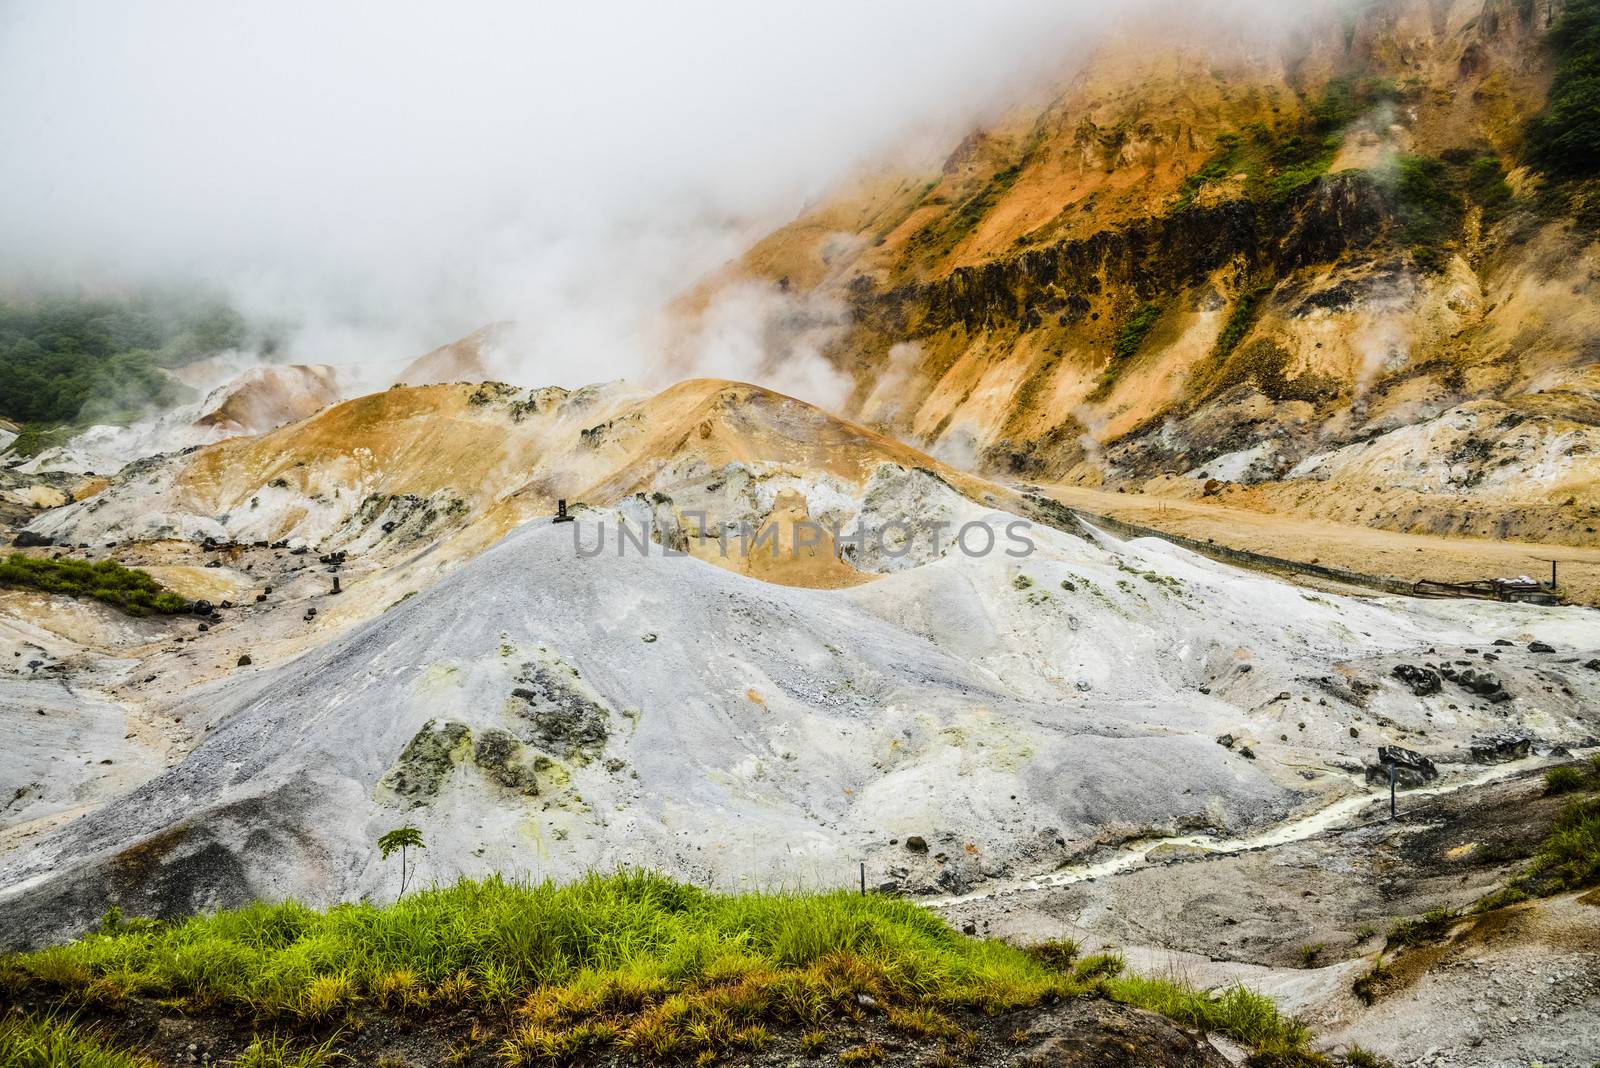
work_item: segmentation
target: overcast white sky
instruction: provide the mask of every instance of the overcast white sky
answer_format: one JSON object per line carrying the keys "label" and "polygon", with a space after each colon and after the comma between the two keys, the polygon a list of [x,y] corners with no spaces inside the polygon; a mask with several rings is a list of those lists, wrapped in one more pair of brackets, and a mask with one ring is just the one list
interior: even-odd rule
{"label": "overcast white sky", "polygon": [[305,324],[295,356],[340,361],[415,352],[498,317],[539,324],[543,378],[571,384],[647,362],[633,327],[675,292],[738,251],[751,232],[789,217],[843,174],[932,121],[958,128],[1019,81],[1056,69],[1116,5],[1082,0],[605,0],[574,3],[263,3],[0,1],[0,277],[46,274],[65,281],[195,275],[226,288],[253,311],[291,315]]}

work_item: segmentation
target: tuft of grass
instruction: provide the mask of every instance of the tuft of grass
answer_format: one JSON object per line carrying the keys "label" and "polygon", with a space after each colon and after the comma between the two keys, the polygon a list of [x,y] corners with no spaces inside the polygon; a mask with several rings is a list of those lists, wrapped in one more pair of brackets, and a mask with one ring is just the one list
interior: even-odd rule
{"label": "tuft of grass", "polygon": [[817,1028],[812,1028],[802,1033],[799,1042],[800,1050],[806,1057],[813,1058],[818,1057],[824,1052],[827,1042],[827,1032]]}
{"label": "tuft of grass", "polygon": [[320,1044],[302,1046],[297,1049],[286,1039],[279,1039],[275,1035],[264,1039],[257,1035],[250,1045],[234,1060],[229,1062],[230,1068],[331,1068],[336,1065],[347,1063],[348,1059],[335,1052],[333,1047],[338,1038],[337,1034]]}
{"label": "tuft of grass", "polygon": [[153,1062],[139,1054],[122,1050],[102,1040],[92,1032],[74,1025],[71,1020],[53,1016],[35,1017],[13,1012],[0,1019],[0,1064],[12,1068],[154,1068]]}
{"label": "tuft of grass", "polygon": [[1586,776],[1577,768],[1569,765],[1550,769],[1545,776],[1545,794],[1555,795],[1579,791],[1586,786]]}
{"label": "tuft of grass", "polygon": [[1300,955],[1303,966],[1308,968],[1314,966],[1326,947],[1324,943],[1303,945],[1300,949]]}
{"label": "tuft of grass", "polygon": [[1418,918],[1398,921],[1392,925],[1388,935],[1388,947],[1393,948],[1415,946],[1439,941],[1448,934],[1460,916],[1460,910],[1441,905],[1431,909]]}
{"label": "tuft of grass", "polygon": [[1308,1029],[1297,1020],[1283,1016],[1270,998],[1237,985],[1216,993],[1202,992],[1166,979],[1124,976],[1108,982],[1107,991],[1115,1000],[1159,1013],[1191,1028],[1227,1034],[1261,1051],[1280,1052],[1304,1049],[1310,1038]]}
{"label": "tuft of grass", "polygon": [[882,1046],[875,1042],[870,1042],[842,1051],[838,1056],[839,1064],[848,1066],[861,1065],[875,1065],[880,1064],[886,1059],[886,1054]]}
{"label": "tuft of grass", "polygon": [[140,616],[152,613],[174,614],[190,611],[190,602],[160,585],[147,572],[127,568],[108,560],[91,563],[83,560],[37,558],[14,552],[0,566],[0,585],[38,589],[48,592],[95,599],[112,605],[131,615]]}
{"label": "tuft of grass", "polygon": [[1569,802],[1558,816],[1551,832],[1532,862],[1532,874],[1543,877],[1550,893],[1582,888],[1600,883],[1600,797]]}
{"label": "tuft of grass", "polygon": [[1350,1068],[1389,1068],[1389,1062],[1357,1045],[1351,1045],[1344,1054],[1344,1063]]}
{"label": "tuft of grass", "polygon": [[1025,948],[1028,953],[1047,967],[1057,971],[1067,971],[1078,957],[1080,950],[1078,943],[1071,938],[1049,939]]}
{"label": "tuft of grass", "polygon": [[[1476,912],[1485,912],[1538,896],[1547,896],[1600,884],[1600,796],[1570,800],[1558,814],[1552,828],[1529,863],[1501,889],[1479,900],[1473,907]],[[1587,778],[1573,768],[1559,768],[1546,775],[1546,794],[1558,794],[1586,786],[1600,787],[1600,762],[1596,762]],[[1578,774],[1578,786],[1570,786],[1570,776],[1554,774],[1569,771]]]}
{"label": "tuft of grass", "polygon": [[1381,956],[1371,969],[1356,979],[1352,986],[1352,991],[1358,999],[1369,1006],[1375,1002],[1384,985],[1392,976]]}

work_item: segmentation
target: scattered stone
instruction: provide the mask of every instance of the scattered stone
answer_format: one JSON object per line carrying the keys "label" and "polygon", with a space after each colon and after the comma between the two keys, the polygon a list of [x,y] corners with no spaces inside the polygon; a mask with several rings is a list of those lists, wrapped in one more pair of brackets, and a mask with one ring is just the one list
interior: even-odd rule
{"label": "scattered stone", "polygon": [[247,654],[241,654],[236,661],[236,666],[242,667],[245,666],[250,666],[253,662],[251,657]]}
{"label": "scattered stone", "polygon": [[1528,645],[1528,651],[1535,653],[1554,653],[1556,650],[1551,646],[1543,642],[1535,641]]}
{"label": "scattered stone", "polygon": [[929,849],[927,842],[922,836],[914,835],[906,837],[905,844],[905,848],[910,852],[922,854],[926,854]]}
{"label": "scattered stone", "polygon": [[1486,698],[1492,705],[1511,701],[1511,695],[1505,690],[1501,681],[1493,672],[1477,670],[1469,667],[1458,671],[1452,668],[1445,669],[1441,672],[1445,678],[1472,694]]}
{"label": "scattered stone", "polygon": [[1216,742],[1223,747],[1231,750],[1235,743],[1235,737],[1231,734],[1224,734],[1217,737]]}

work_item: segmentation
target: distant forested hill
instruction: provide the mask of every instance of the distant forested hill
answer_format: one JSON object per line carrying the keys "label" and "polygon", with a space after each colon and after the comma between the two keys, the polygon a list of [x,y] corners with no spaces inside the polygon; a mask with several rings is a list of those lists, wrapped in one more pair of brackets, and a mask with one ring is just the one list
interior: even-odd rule
{"label": "distant forested hill", "polygon": [[22,423],[59,423],[84,419],[111,420],[145,408],[169,406],[186,398],[188,391],[160,370],[252,342],[245,321],[237,312],[216,299],[162,294],[123,298],[50,296],[34,299],[0,297],[0,415]]}

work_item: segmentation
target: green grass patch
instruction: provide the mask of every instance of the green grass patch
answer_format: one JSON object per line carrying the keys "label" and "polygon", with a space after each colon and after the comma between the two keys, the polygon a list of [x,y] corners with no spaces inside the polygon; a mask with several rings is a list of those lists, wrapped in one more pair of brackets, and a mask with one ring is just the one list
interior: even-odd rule
{"label": "green grass patch", "polygon": [[1569,802],[1561,811],[1551,832],[1532,861],[1526,882],[1538,885],[1540,892],[1547,894],[1579,889],[1600,884],[1600,797]]}
{"label": "green grass patch", "polygon": [[1137,307],[1119,329],[1110,358],[1095,389],[1090,396],[1090,400],[1101,400],[1110,393],[1121,373],[1138,353],[1163,313],[1163,307],[1156,303],[1146,303]]}
{"label": "green grass patch", "polygon": [[1023,165],[1020,161],[997,171],[983,187],[948,212],[931,221],[912,236],[908,243],[919,251],[932,256],[945,255],[963,241],[974,230],[1015,183],[1022,171]]}
{"label": "green grass patch", "polygon": [[1442,905],[1425,912],[1421,917],[1398,921],[1392,925],[1388,935],[1388,947],[1393,948],[1415,946],[1439,941],[1449,933],[1460,916],[1460,911]]}
{"label": "green grass patch", "polygon": [[1564,794],[1581,790],[1586,786],[1586,776],[1579,768],[1571,766],[1563,766],[1549,770],[1545,776],[1545,794],[1550,795]]}
{"label": "green grass patch", "polygon": [[1219,363],[1226,361],[1255,325],[1265,301],[1275,287],[1272,282],[1260,282],[1251,285],[1239,294],[1230,311],[1228,319],[1212,349],[1211,359]]}
{"label": "green grass patch", "polygon": [[[1121,977],[1122,958],[1110,953],[1078,959],[1075,946],[1061,942],[1034,954],[996,941],[966,939],[920,906],[893,897],[846,893],[717,895],[645,872],[623,872],[564,885],[511,883],[498,877],[419,892],[390,905],[348,904],[318,912],[293,903],[261,904],[172,924],[112,919],[77,942],[0,960],[0,992],[47,989],[67,1002],[114,1012],[130,998],[160,999],[175,1011],[236,1013],[250,1021],[333,1028],[363,1009],[411,1016],[471,1009],[505,1020],[498,1058],[508,1065],[560,1062],[612,1053],[649,1061],[761,1049],[779,1027],[804,1035],[807,1053],[821,1052],[829,1026],[859,1019],[864,994],[884,1012],[891,1028],[911,1038],[960,1044],[971,1037],[947,1015],[958,1009],[995,1015],[1075,996],[1104,995],[1272,1049],[1304,1046],[1305,1029],[1279,1015],[1269,1000],[1238,988],[1211,996],[1168,982]],[[267,1041],[252,1064],[290,1063]]]}
{"label": "green grass patch", "polygon": [[1217,993],[1202,992],[1167,979],[1121,976],[1107,982],[1107,990],[1113,999],[1164,1015],[1188,1027],[1227,1034],[1263,1052],[1278,1053],[1304,1049],[1311,1036],[1304,1025],[1281,1014],[1271,999],[1236,985]]}
{"label": "green grass patch", "polygon": [[12,443],[8,451],[16,456],[27,458],[32,457],[48,449],[64,445],[76,431],[74,427],[66,425],[39,423],[26,423],[20,427],[16,438]]}
{"label": "green grass patch", "polygon": [[1205,187],[1243,174],[1245,197],[1259,201],[1282,201],[1328,172],[1342,145],[1347,125],[1380,103],[1400,96],[1392,83],[1374,78],[1357,82],[1334,78],[1325,85],[1320,96],[1308,106],[1306,116],[1295,124],[1274,128],[1255,122],[1238,131],[1220,135],[1212,156],[1180,186],[1177,209],[1190,207]]}
{"label": "green grass patch", "polygon": [[124,1051],[102,1040],[91,1031],[75,1026],[71,1021],[55,1017],[31,1017],[14,1012],[0,1019],[0,1064],[10,1068],[154,1068],[153,1063],[142,1055]]}
{"label": "green grass patch", "polygon": [[[1532,897],[1545,896],[1600,885],[1600,795],[1568,801],[1558,813],[1552,827],[1528,864],[1501,889],[1476,903],[1475,910],[1481,912],[1516,903]],[[1557,767],[1545,773],[1546,796],[1582,792],[1600,791],[1600,756],[1594,756],[1586,765]]]}
{"label": "green grass patch", "polygon": [[131,615],[141,616],[153,613],[174,614],[189,611],[190,601],[158,584],[147,572],[126,568],[110,560],[91,563],[83,560],[38,558],[13,553],[0,566],[0,585],[37,589],[48,592],[95,599],[115,606]]}

